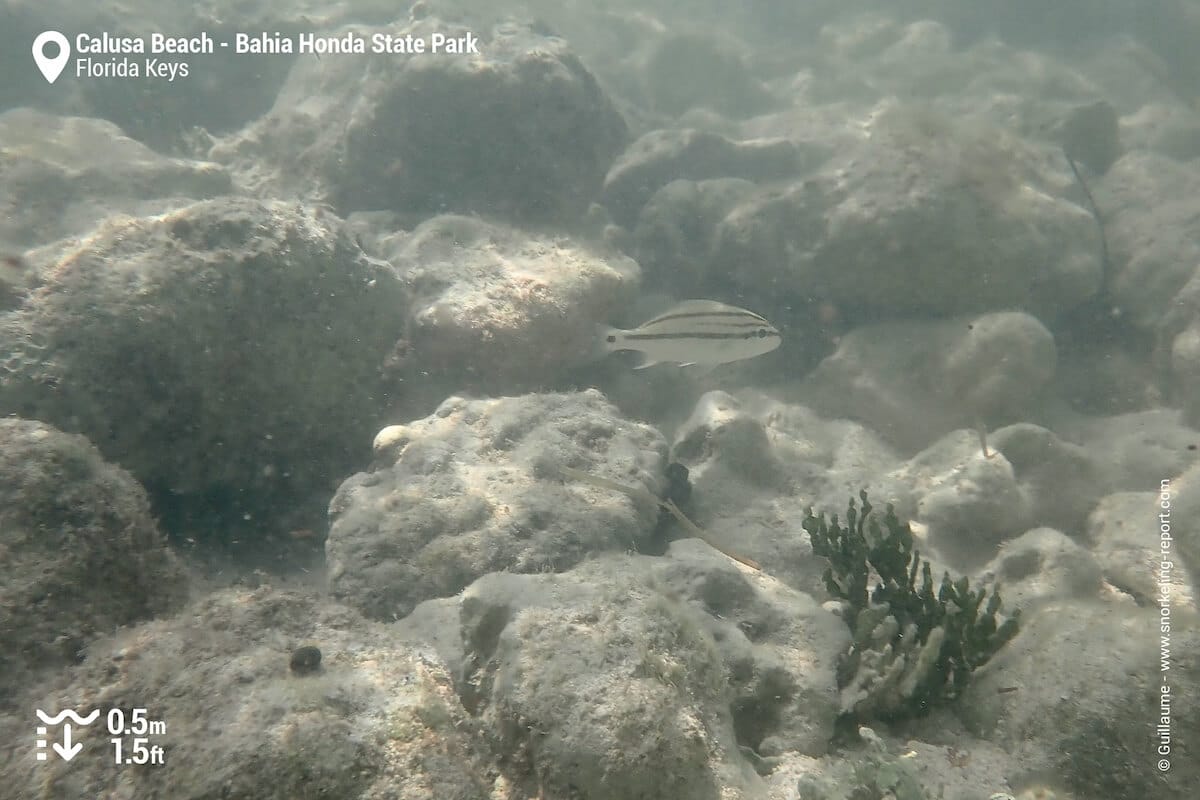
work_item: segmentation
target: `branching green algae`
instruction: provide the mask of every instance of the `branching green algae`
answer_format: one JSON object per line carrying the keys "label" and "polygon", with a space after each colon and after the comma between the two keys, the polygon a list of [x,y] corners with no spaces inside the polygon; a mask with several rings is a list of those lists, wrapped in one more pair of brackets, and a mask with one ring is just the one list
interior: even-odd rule
{"label": "branching green algae", "polygon": [[835,514],[829,521],[808,509],[802,525],[810,536],[814,553],[830,561],[823,578],[829,592],[845,604],[844,617],[853,634],[853,643],[840,662],[838,673],[843,715],[859,720],[874,718],[891,720],[921,715],[936,704],[954,699],[964,690],[974,670],[988,661],[1018,630],[1019,610],[998,622],[1002,602],[996,588],[971,590],[966,576],[954,582],[946,572],[938,585],[933,580],[929,562],[921,560],[908,524],[901,524],[890,504],[880,519],[864,492],[860,492],[861,510],[851,499],[843,528]]}

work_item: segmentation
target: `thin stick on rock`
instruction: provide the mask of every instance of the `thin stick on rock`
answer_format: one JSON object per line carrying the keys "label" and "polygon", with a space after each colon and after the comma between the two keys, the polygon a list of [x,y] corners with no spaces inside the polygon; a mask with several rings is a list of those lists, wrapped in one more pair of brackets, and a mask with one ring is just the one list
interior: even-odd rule
{"label": "thin stick on rock", "polygon": [[559,466],[560,470],[565,476],[623,493],[633,498],[652,503],[666,510],[689,532],[729,558],[756,570],[761,570],[761,566],[751,559],[734,554],[710,538],[705,531],[689,519],[671,499],[662,500],[643,488],[629,486],[565,466]]}

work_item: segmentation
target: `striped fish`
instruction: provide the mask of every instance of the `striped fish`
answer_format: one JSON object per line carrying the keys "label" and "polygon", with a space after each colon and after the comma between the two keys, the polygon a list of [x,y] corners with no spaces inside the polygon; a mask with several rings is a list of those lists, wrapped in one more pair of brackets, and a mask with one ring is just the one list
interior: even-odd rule
{"label": "striped fish", "polygon": [[722,364],[758,356],[776,349],[781,343],[781,335],[766,319],[750,311],[709,300],[687,300],[632,330],[604,329],[602,342],[604,351],[638,351],[645,359],[635,368],[642,369],[658,363],[671,362],[684,366]]}

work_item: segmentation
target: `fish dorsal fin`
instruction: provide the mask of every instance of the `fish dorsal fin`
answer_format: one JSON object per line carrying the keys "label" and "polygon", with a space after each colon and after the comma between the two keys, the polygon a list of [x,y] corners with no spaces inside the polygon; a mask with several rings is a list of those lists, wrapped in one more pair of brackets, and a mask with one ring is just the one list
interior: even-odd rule
{"label": "fish dorsal fin", "polygon": [[665,320],[672,320],[684,317],[700,317],[705,314],[712,314],[721,317],[736,317],[761,320],[763,325],[769,325],[768,321],[751,311],[735,306],[728,306],[723,302],[712,300],[685,300],[670,307],[653,319],[645,321],[639,327],[647,327],[658,324]]}
{"label": "fish dorsal fin", "polygon": [[685,311],[737,310],[733,307],[715,300],[705,299],[691,299],[678,302],[673,308],[674,310]]}
{"label": "fish dorsal fin", "polygon": [[654,318],[643,323],[643,327],[659,321],[667,317],[683,314],[734,312],[747,313],[743,310],[712,300],[692,299],[683,301],[672,306]]}

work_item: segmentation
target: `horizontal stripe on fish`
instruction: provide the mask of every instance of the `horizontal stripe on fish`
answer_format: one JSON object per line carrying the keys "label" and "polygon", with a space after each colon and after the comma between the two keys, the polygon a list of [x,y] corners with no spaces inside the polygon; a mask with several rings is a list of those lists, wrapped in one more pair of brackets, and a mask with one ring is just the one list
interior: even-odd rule
{"label": "horizontal stripe on fish", "polygon": [[751,358],[774,350],[781,342],[780,334],[766,319],[750,311],[708,300],[690,300],[681,303],[632,330],[606,329],[602,346],[609,351],[630,350],[640,352],[644,358],[641,368],[662,362],[672,362],[684,365],[713,365]]}
{"label": "horizontal stripe on fish", "polygon": [[626,341],[658,340],[677,339],[685,339],[689,338],[718,340],[723,339],[744,339],[763,338],[774,335],[779,336],[777,332],[773,333],[759,327],[755,330],[740,332],[721,332],[687,331],[656,333],[648,333],[628,332],[622,337]]}
{"label": "horizontal stripe on fish", "polygon": [[751,312],[739,311],[717,312],[705,311],[668,313],[650,320],[641,327],[645,327],[666,321],[682,319],[702,319],[706,318],[723,319],[734,319],[741,318],[748,323],[769,324],[764,318]]}
{"label": "horizontal stripe on fish", "polygon": [[770,328],[769,323],[745,319],[739,321],[703,319],[692,319],[684,321],[674,320],[657,323],[648,323],[639,327],[636,331],[649,331],[663,329],[674,331],[679,330],[702,330],[706,329],[727,330],[744,330],[748,328]]}

